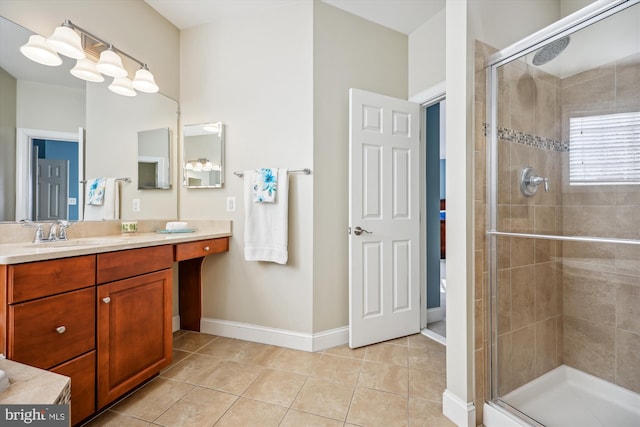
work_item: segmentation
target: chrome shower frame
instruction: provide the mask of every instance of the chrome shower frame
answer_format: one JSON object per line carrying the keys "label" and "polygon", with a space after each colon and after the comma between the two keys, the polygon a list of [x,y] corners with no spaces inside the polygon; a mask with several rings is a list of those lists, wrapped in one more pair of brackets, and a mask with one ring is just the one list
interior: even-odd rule
{"label": "chrome shower frame", "polygon": [[499,67],[541,48],[546,45],[569,35],[636,4],[640,3],[640,0],[600,0],[562,19],[551,25],[488,57],[485,66],[487,71],[486,88],[486,117],[485,136],[487,143],[486,171],[487,192],[486,214],[487,222],[487,243],[489,287],[489,315],[487,332],[489,340],[487,364],[488,379],[487,404],[499,411],[516,417],[532,426],[543,427],[540,423],[503,401],[498,392],[497,309],[497,241],[498,236],[569,241],[577,241],[603,243],[613,243],[639,245],[640,241],[624,239],[620,239],[543,235],[502,232],[497,229],[497,185],[498,181],[497,94],[498,85],[497,72]]}

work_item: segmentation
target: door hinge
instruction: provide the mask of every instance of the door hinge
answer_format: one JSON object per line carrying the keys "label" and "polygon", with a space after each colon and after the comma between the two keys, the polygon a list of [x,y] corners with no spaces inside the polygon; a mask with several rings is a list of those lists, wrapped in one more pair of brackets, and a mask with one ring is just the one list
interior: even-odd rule
{"label": "door hinge", "polygon": [[348,227],[348,234],[351,235],[351,227]]}

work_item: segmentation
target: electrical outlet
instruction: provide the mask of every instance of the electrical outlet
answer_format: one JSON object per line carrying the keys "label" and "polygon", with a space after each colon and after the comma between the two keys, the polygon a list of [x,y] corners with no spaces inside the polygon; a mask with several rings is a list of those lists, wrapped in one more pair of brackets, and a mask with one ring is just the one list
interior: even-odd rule
{"label": "electrical outlet", "polygon": [[68,199],[68,205],[72,206],[77,205],[77,199],[72,197],[71,197],[69,198]]}
{"label": "electrical outlet", "polygon": [[138,198],[132,200],[132,211],[135,212],[140,212],[141,207],[140,204],[140,199],[136,199]]}
{"label": "electrical outlet", "polygon": [[236,201],[235,197],[230,196],[226,198],[226,211],[229,212],[234,212],[236,209]]}

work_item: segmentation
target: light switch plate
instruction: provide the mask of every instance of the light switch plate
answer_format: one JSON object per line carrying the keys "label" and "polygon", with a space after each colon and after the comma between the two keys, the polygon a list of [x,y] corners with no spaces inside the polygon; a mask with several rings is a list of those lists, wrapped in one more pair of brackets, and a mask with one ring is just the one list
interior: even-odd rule
{"label": "light switch plate", "polygon": [[226,197],[226,211],[229,212],[234,212],[236,209],[236,201],[235,197],[231,196],[227,196],[229,197]]}
{"label": "light switch plate", "polygon": [[132,199],[132,211],[135,212],[140,212],[140,199],[135,198],[137,199]]}

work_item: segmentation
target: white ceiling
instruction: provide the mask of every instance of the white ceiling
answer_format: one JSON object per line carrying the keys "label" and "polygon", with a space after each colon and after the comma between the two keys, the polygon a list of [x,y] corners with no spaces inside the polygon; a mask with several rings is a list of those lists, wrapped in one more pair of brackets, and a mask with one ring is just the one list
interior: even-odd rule
{"label": "white ceiling", "polygon": [[[301,0],[144,0],[148,4],[180,29],[184,29],[214,22],[218,20],[245,14],[254,14],[266,9],[278,7]],[[432,17],[445,8],[445,0],[321,0],[327,3],[369,20],[408,35]]]}

